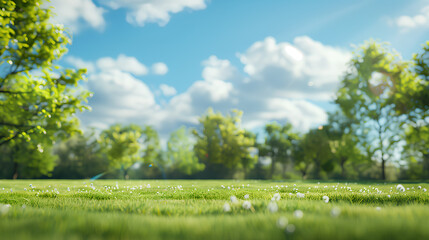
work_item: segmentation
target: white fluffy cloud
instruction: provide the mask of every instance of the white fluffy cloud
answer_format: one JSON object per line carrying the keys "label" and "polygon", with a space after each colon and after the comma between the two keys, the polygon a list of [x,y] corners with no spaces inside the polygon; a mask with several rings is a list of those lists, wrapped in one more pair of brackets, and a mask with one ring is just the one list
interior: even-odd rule
{"label": "white fluffy cloud", "polygon": [[89,99],[89,104],[92,108],[92,112],[85,112],[79,116],[85,126],[90,126],[104,128],[112,124],[120,122],[123,123],[142,123],[156,125],[157,120],[152,114],[158,112],[160,107],[156,104],[154,95],[147,85],[142,81],[136,78],[137,75],[143,75],[147,73],[146,67],[135,58],[121,55],[116,59],[108,57],[101,58],[95,62],[87,62],[75,57],[69,57],[65,60],[76,67],[92,69],[88,74],[88,81],[85,86],[94,93],[92,98]]}
{"label": "white fluffy cloud", "polygon": [[240,59],[244,66],[244,71],[249,75],[247,87],[252,94],[261,95],[274,95],[279,97],[296,98],[304,98],[320,100],[330,100],[336,88],[339,79],[346,69],[346,63],[351,57],[350,53],[341,49],[326,46],[308,37],[299,37],[295,38],[293,44],[285,42],[277,43],[275,39],[271,37],[267,37],[264,41],[254,43],[245,53],[240,55]]}
{"label": "white fluffy cloud", "polygon": [[103,16],[105,11],[104,9],[95,5],[92,0],[52,0],[50,3],[48,2],[43,5],[50,6],[54,7],[53,11],[54,13],[53,22],[63,24],[67,27],[73,32],[78,32],[83,26],[88,25],[93,28],[100,30],[104,29],[105,23]]}
{"label": "white fluffy cloud", "polygon": [[95,64],[91,62],[85,61],[79,58],[71,56],[69,56],[65,58],[65,61],[70,64],[77,68],[86,68],[88,73],[93,73],[95,70]]}
{"label": "white fluffy cloud", "polygon": [[423,27],[429,27],[429,6],[425,6],[427,7],[422,8],[419,14],[412,16],[406,16],[406,15],[398,17],[395,21],[396,25],[401,28],[401,29],[406,30]]}
{"label": "white fluffy cloud", "polygon": [[[347,51],[324,45],[307,37],[298,37],[291,43],[283,42],[277,43],[274,38],[269,37],[262,41],[254,43],[245,53],[239,55],[244,73],[240,73],[239,69],[228,60],[223,59],[213,56],[202,62],[202,79],[193,83],[187,90],[179,94],[174,87],[162,83],[156,91],[162,92],[161,103],[157,103],[152,92],[144,82],[136,78],[136,69],[132,67],[125,68],[120,63],[119,59],[131,59],[131,57],[123,56],[116,59],[108,58],[103,58],[96,61],[94,72],[90,73],[88,85],[89,89],[94,92],[94,97],[89,102],[94,111],[82,114],[82,121],[85,125],[100,126],[105,126],[114,122],[145,124],[151,124],[164,136],[181,125],[193,126],[198,123],[198,118],[210,107],[225,114],[232,109],[239,109],[244,111],[243,126],[250,129],[257,128],[271,121],[289,122],[299,129],[304,131],[325,122],[327,118],[326,113],[323,109],[308,101],[309,99],[323,101],[330,100],[337,87],[350,55]],[[83,63],[73,58],[68,62]]]}
{"label": "white fluffy cloud", "polygon": [[171,96],[176,95],[177,92],[175,88],[171,86],[165,84],[161,84],[160,87],[160,89],[163,95],[169,97],[167,96]]}
{"label": "white fluffy cloud", "polygon": [[166,64],[162,62],[157,62],[159,63],[154,63],[152,66],[152,72],[157,75],[164,75],[168,72],[168,68]]}
{"label": "white fluffy cloud", "polygon": [[115,59],[108,57],[100,58],[96,63],[97,67],[104,71],[113,69],[128,72],[138,76],[139,75],[145,75],[149,72],[146,66],[140,62],[134,57],[129,57],[122,54],[120,55],[119,55],[117,59]]}
{"label": "white fluffy cloud", "polygon": [[205,0],[100,0],[101,3],[113,9],[125,8],[127,11],[126,19],[129,23],[140,26],[143,26],[147,23],[156,23],[162,26],[166,25],[169,21],[172,14],[180,12],[185,9],[198,10],[205,9],[206,7]]}

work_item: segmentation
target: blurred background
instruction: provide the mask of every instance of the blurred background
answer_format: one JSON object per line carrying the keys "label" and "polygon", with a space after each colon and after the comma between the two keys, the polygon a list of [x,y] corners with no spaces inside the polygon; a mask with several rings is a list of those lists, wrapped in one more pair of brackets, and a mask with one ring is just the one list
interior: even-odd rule
{"label": "blurred background", "polygon": [[75,0],[27,1],[13,0],[0,2],[0,178],[35,178],[76,179],[86,178],[163,179],[218,179],[222,178],[249,179],[420,180],[429,179],[429,81],[429,1],[285,1],[157,0]]}

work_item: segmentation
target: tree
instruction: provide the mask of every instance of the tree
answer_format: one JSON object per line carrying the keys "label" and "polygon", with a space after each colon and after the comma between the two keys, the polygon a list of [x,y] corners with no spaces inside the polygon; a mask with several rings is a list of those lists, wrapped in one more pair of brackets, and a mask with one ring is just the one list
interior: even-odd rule
{"label": "tree", "polygon": [[[0,145],[9,144],[10,148],[25,141],[30,142],[33,137],[44,135],[44,139],[50,139],[51,143],[56,139],[78,130],[78,119],[73,115],[77,112],[88,108],[84,103],[91,94],[79,88],[78,84],[86,70],[63,69],[54,63],[67,51],[66,47],[70,40],[69,36],[64,31],[63,26],[49,23],[51,15],[50,9],[41,9],[42,1],[38,0],[15,0],[11,1],[0,1],[0,127]],[[32,164],[23,159],[18,164]],[[43,172],[48,169],[39,168]]]}
{"label": "tree", "polygon": [[276,163],[279,162],[283,165],[283,177],[285,177],[286,167],[288,163],[292,163],[292,156],[293,146],[294,140],[298,140],[298,134],[292,132],[292,125],[290,124],[280,125],[274,122],[266,125],[265,128],[266,137],[265,138],[265,144],[261,147],[265,148],[265,154],[271,158],[271,179],[274,173]]}
{"label": "tree", "polygon": [[126,126],[122,126],[119,124],[115,124],[101,133],[99,139],[100,145],[102,149],[106,154],[109,161],[110,168],[116,169],[120,169],[125,179],[127,179],[129,170],[136,162],[145,163],[154,163],[164,173],[163,165],[159,156],[160,147],[158,133],[151,126],[146,126],[143,128],[137,125],[133,124]]}
{"label": "tree", "polygon": [[386,163],[391,160],[398,145],[397,144],[401,139],[399,129],[400,118],[395,111],[396,107],[394,99],[394,95],[398,87],[406,83],[408,79],[413,78],[412,74],[407,70],[408,64],[400,60],[399,56],[393,53],[383,45],[371,41],[358,48],[350,62],[349,70],[341,82],[341,86],[337,93],[337,97],[336,102],[340,107],[347,117],[354,119],[358,124],[355,133],[359,138],[359,142],[361,146],[367,149],[369,157],[381,162],[381,177],[384,181],[386,177],[385,171]]}
{"label": "tree", "polygon": [[333,113],[329,113],[328,124],[323,127],[326,131],[329,141],[329,146],[334,158],[338,163],[341,169],[341,179],[348,179],[346,168],[347,164],[351,162],[357,163],[363,161],[363,155],[361,151],[358,147],[358,141],[357,137],[353,133],[353,119],[347,118],[341,111],[337,111]]}
{"label": "tree", "polygon": [[197,172],[203,171],[205,167],[204,164],[200,163],[193,150],[193,142],[190,140],[188,132],[185,127],[182,127],[177,130],[171,134],[167,144],[167,157],[172,164],[173,168],[177,170],[186,175],[191,175]]}
{"label": "tree", "polygon": [[79,179],[90,178],[102,173],[105,173],[108,169],[108,162],[106,157],[101,153],[101,149],[99,144],[93,133],[88,134],[77,134],[70,138],[55,145],[53,152],[58,158],[55,169],[52,173],[52,177],[56,179],[66,178],[67,179]]}
{"label": "tree", "polygon": [[135,125],[123,126],[116,124],[105,130],[100,134],[99,142],[101,147],[106,154],[109,161],[109,166],[114,169],[120,169],[123,174],[123,179],[128,179],[128,171],[132,165],[138,161],[142,161],[140,141],[142,134],[142,130],[139,126]]}
{"label": "tree", "polygon": [[255,163],[256,161],[256,156],[250,156],[250,148],[254,146],[254,140],[246,134],[246,131],[240,128],[239,124],[241,120],[242,112],[235,110],[229,115],[225,117],[219,113],[214,113],[212,109],[209,109],[206,115],[199,119],[200,125],[200,130],[194,129],[193,133],[196,138],[196,142],[194,148],[196,155],[206,165],[206,169],[210,170],[214,170],[218,178],[220,174],[226,174],[221,172],[227,169],[235,171],[245,167],[250,168],[254,166],[248,162],[249,159],[255,159],[254,161],[249,161]]}
{"label": "tree", "polygon": [[405,137],[406,142],[404,155],[409,161],[410,168],[417,164],[420,172],[420,178],[429,178],[429,141],[426,139],[429,139],[429,42],[428,40],[424,46],[423,44],[423,53],[413,55],[415,77],[408,78],[406,83],[400,86],[394,96],[395,103],[398,107],[396,109],[398,114],[402,114],[406,115],[406,119],[403,123],[405,128],[406,128]]}
{"label": "tree", "polygon": [[330,151],[329,140],[325,129],[321,128],[312,129],[306,134],[302,140],[301,147],[303,152],[301,153],[304,160],[299,163],[300,164],[304,163],[307,165],[303,166],[303,170],[304,169],[308,168],[310,162],[313,166],[314,172],[314,176],[317,180],[321,178],[321,171],[329,172],[333,170],[334,166],[332,152]]}
{"label": "tree", "polygon": [[3,177],[16,179],[20,176],[24,178],[31,178],[43,176],[49,176],[54,167],[57,156],[52,154],[52,143],[49,139],[42,136],[33,135],[31,141],[27,141],[22,139],[16,139],[9,144],[1,146],[0,155],[0,160],[2,169],[8,171],[3,173]]}

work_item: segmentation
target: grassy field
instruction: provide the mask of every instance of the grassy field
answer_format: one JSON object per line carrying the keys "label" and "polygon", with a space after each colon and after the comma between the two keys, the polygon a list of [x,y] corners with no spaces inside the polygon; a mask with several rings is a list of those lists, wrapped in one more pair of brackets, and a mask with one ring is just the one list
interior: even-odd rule
{"label": "grassy field", "polygon": [[68,181],[64,180],[0,180],[0,239],[202,239],[206,240],[211,239],[429,239],[429,183],[402,184],[405,189],[397,189],[397,184],[381,183],[292,182],[212,180],[128,181],[102,180],[93,181],[85,180]]}

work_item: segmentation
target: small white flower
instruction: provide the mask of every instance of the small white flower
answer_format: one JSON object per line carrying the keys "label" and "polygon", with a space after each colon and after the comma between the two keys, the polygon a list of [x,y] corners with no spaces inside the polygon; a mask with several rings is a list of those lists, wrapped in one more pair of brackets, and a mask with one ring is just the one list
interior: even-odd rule
{"label": "small white flower", "polygon": [[279,193],[275,193],[272,198],[271,200],[274,201],[279,201],[281,199],[281,195]]}
{"label": "small white flower", "polygon": [[421,189],[423,187],[419,186],[418,185],[418,189]]}
{"label": "small white flower", "polygon": [[227,203],[226,202],[223,206],[223,211],[226,212],[230,212],[231,210],[231,208],[229,204]]}
{"label": "small white flower", "polygon": [[278,211],[278,206],[276,202],[272,201],[268,204],[268,205],[267,207],[270,212],[273,213]]}
{"label": "small white flower", "polygon": [[391,198],[391,195],[387,195],[388,198]]}
{"label": "small white flower", "polygon": [[151,185],[149,184],[147,184],[147,188],[151,188]]}
{"label": "small white flower", "polygon": [[329,197],[327,196],[323,196],[322,198],[325,203],[328,203],[329,201]]}
{"label": "small white flower", "polygon": [[425,188],[423,188],[423,191],[426,192],[428,190]]}
{"label": "small white flower", "polygon": [[247,193],[245,196],[244,194],[244,199],[249,199],[249,195]]}
{"label": "small white flower", "polygon": [[285,217],[280,217],[277,221],[277,227],[282,229],[286,227],[288,224],[288,219]]}
{"label": "small white flower", "polygon": [[297,192],[299,193],[296,194],[298,198],[304,198],[305,196],[305,194]]}
{"label": "small white flower", "polygon": [[295,229],[295,225],[291,224],[289,224],[288,226],[287,224],[286,231],[289,233],[293,233],[294,232],[296,228]]}
{"label": "small white flower", "polygon": [[399,184],[396,186],[397,191],[404,192],[405,192],[405,187],[404,189],[403,185]]}
{"label": "small white flower", "polygon": [[251,203],[248,201],[244,201],[242,205],[243,208],[249,210],[251,207]]}
{"label": "small white flower", "polygon": [[378,211],[382,210],[381,209],[381,207],[376,207],[375,209]]}
{"label": "small white flower", "polygon": [[303,217],[303,212],[300,210],[295,210],[293,214],[295,218],[300,219]]}
{"label": "small white flower", "polygon": [[332,207],[330,214],[332,215],[330,216],[337,217],[340,215],[341,211],[339,208],[335,207],[333,209]]}
{"label": "small white flower", "polygon": [[231,196],[230,199],[233,204],[238,203],[238,201],[236,197],[235,196]]}
{"label": "small white flower", "polygon": [[11,206],[10,204],[4,204],[6,205],[0,204],[0,213],[1,215],[6,214],[9,210]]}

